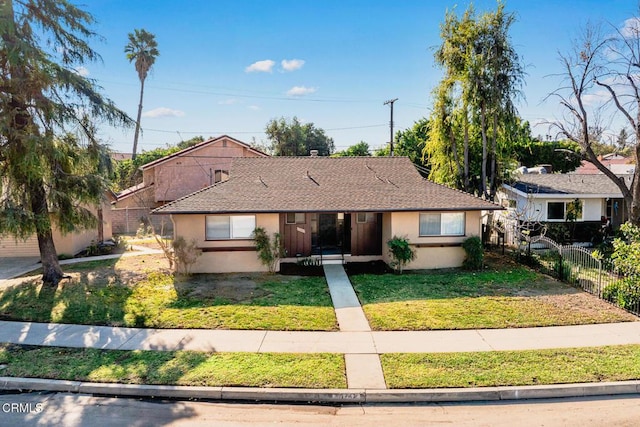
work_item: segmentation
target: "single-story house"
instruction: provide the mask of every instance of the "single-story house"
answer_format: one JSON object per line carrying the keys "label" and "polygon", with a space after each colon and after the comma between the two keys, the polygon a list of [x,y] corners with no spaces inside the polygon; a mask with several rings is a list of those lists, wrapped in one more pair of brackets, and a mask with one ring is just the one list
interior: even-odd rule
{"label": "single-story house", "polygon": [[268,155],[253,148],[247,144],[229,136],[224,135],[217,138],[213,138],[141,166],[142,176],[142,182],[122,191],[117,194],[117,199],[113,205],[113,225],[114,233],[130,233],[136,231],[142,219],[147,219],[149,213],[152,209],[211,185],[228,179],[232,159],[238,157],[264,157]]}
{"label": "single-story house", "polygon": [[407,237],[417,253],[417,258],[409,265],[409,269],[460,267],[465,257],[461,244],[469,236],[481,236],[482,211],[501,209],[498,205],[457,190],[423,179],[407,157],[355,157],[333,158],[312,156],[308,157],[262,157],[233,159],[229,179],[155,209],[153,214],[170,214],[174,225],[174,236],[182,236],[188,241],[194,240],[203,253],[192,268],[192,272],[242,272],[267,270],[258,259],[251,233],[257,227],[263,227],[269,235],[280,233],[286,254],[282,261],[294,262],[306,257],[338,255],[351,262],[378,260],[390,261],[386,243],[393,235]]}
{"label": "single-story house", "polygon": [[[98,243],[112,238],[111,217],[111,211],[110,202],[116,198],[110,191],[109,195],[99,208],[90,208],[99,221],[95,228],[87,229],[64,234],[55,226],[55,221],[52,221],[52,232],[54,242],[58,255],[62,255],[73,256],[84,250],[94,242]],[[4,236],[0,237],[0,257],[35,257],[40,255],[37,237],[34,234],[26,239],[17,239],[12,236]]]}
{"label": "single-story house", "polygon": [[[550,223],[567,223],[567,211],[572,207],[576,215],[575,222],[583,225],[591,224],[596,228],[602,225],[607,220],[610,226],[617,227],[626,220],[626,209],[620,188],[606,176],[602,174],[523,174],[518,176],[515,182],[503,184],[497,196],[499,203],[507,210],[497,214],[507,221]],[[624,179],[630,183],[632,175],[623,175]]]}

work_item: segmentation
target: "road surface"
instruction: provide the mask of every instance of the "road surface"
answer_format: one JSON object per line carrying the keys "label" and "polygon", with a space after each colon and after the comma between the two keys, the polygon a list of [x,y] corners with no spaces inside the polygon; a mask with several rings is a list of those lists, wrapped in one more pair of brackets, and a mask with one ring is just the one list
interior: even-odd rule
{"label": "road surface", "polygon": [[21,394],[0,394],[0,426],[54,426],[58,427],[93,426],[99,427],[142,426],[294,426],[298,427],[309,426],[488,426],[496,427],[527,426],[583,426],[637,426],[640,421],[640,395],[577,399],[552,399],[509,402],[487,402],[460,404],[347,405],[343,406],[266,404],[152,400],[104,397],[63,393],[25,393]]}

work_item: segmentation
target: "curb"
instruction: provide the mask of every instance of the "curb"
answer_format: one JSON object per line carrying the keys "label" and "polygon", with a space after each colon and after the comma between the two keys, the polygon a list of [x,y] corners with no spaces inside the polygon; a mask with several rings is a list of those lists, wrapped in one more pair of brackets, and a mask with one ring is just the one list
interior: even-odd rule
{"label": "curb", "polygon": [[210,387],[97,383],[29,378],[0,377],[0,391],[48,391],[119,396],[131,396],[151,398],[196,399],[263,402],[287,402],[326,403],[337,404],[441,402],[498,401],[515,400],[579,397],[607,396],[640,393],[640,380],[616,382],[526,386],[437,389],[312,389],[278,388],[222,387]]}

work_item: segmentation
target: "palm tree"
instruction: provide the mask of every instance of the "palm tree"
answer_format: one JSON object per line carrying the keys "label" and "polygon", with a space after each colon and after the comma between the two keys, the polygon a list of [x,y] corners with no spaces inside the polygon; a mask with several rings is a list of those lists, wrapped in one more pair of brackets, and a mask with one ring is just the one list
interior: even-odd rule
{"label": "palm tree", "polygon": [[150,33],[143,29],[135,29],[133,33],[128,33],[129,41],[124,50],[126,54],[127,58],[131,62],[135,60],[135,68],[141,83],[140,96],[137,115],[132,154],[132,159],[136,159],[137,146],[140,128],[141,116],[143,105],[144,86],[145,80],[156,59],[159,54],[154,34]]}

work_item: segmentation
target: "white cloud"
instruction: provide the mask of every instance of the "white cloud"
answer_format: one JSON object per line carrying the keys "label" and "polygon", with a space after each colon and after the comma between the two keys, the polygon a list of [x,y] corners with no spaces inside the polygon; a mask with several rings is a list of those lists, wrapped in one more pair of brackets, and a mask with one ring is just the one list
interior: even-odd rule
{"label": "white cloud", "polygon": [[609,100],[610,96],[609,92],[604,89],[602,89],[592,92],[594,93],[586,93],[582,95],[582,100],[586,106],[598,106],[603,104]]}
{"label": "white cloud", "polygon": [[259,106],[255,105],[251,105],[247,107],[249,108],[248,109],[252,110],[253,111],[258,111],[262,109]]}
{"label": "white cloud", "polygon": [[89,76],[90,72],[89,71],[86,67],[80,66],[74,69],[74,71],[79,75],[83,77],[85,77]]}
{"label": "white cloud", "polygon": [[256,62],[245,68],[245,72],[266,72],[271,73],[275,63],[273,60],[262,60]]}
{"label": "white cloud", "polygon": [[294,86],[294,87],[287,91],[287,95],[292,96],[301,96],[309,94],[315,93],[317,89],[312,87],[298,86]]}
{"label": "white cloud", "polygon": [[146,112],[141,115],[144,117],[152,118],[175,117],[181,117],[185,115],[184,111],[176,110],[164,107],[160,107]]}
{"label": "white cloud", "polygon": [[223,100],[218,102],[218,105],[233,105],[239,103],[239,101],[238,100],[234,98],[230,98],[230,99]]}
{"label": "white cloud", "polygon": [[305,63],[305,61],[300,59],[296,59],[286,60],[286,59],[281,61],[281,65],[283,70],[287,72],[289,72],[297,70],[301,68],[302,68]]}
{"label": "white cloud", "polygon": [[626,38],[635,38],[640,36],[640,19],[636,17],[625,20],[623,27],[621,31],[622,36]]}

